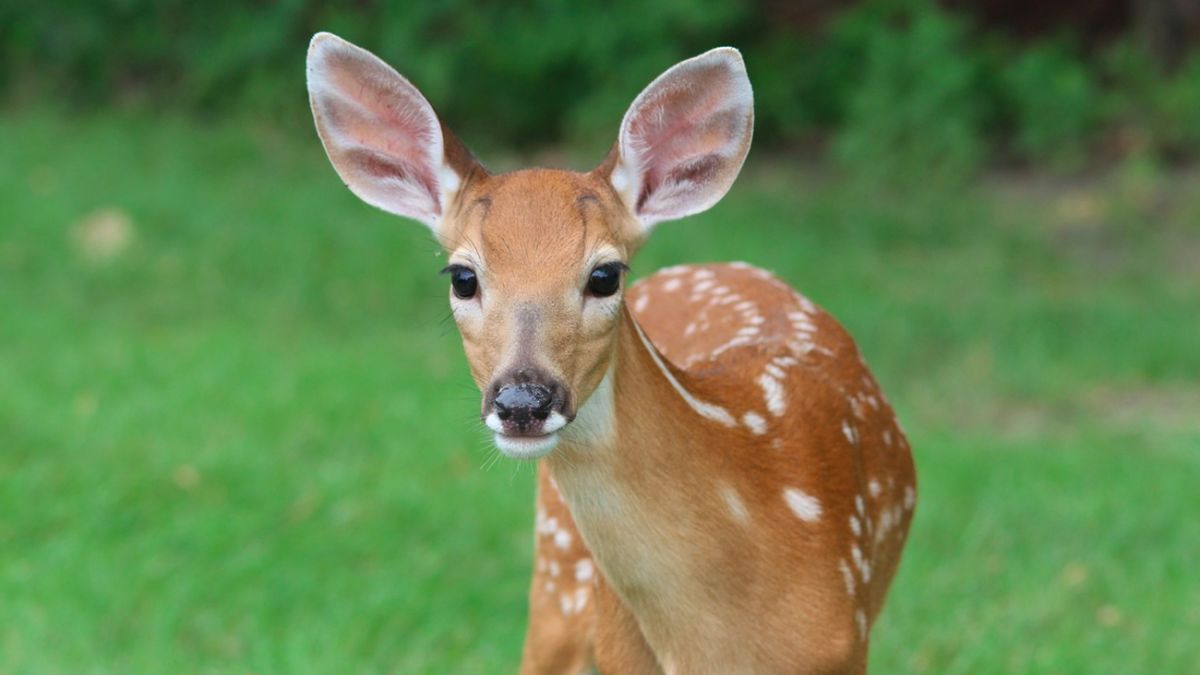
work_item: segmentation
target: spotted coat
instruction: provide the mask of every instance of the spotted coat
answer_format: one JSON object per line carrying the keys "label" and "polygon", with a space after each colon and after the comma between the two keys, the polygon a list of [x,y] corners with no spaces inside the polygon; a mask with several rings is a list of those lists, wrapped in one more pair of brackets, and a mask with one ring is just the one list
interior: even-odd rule
{"label": "spotted coat", "polygon": [[[794,655],[784,648],[784,662],[823,668],[823,654],[838,672],[865,670],[867,637],[895,572],[915,507],[915,476],[909,447],[890,406],[847,332],[828,314],[766,271],[736,264],[669,267],[631,287],[626,298],[632,317],[689,396],[695,423],[711,425],[710,443],[691,446],[689,460],[705,467],[703,484],[689,486],[683,497],[704,515],[704,540],[686,544],[688,557],[710,557],[719,573],[714,584],[730,588],[750,612],[772,617],[758,623],[793,628],[797,644]],[[622,599],[607,589],[602,564],[595,561],[552,475],[568,467],[545,461],[539,470],[534,578],[530,593],[531,621],[526,647],[526,672],[584,672],[594,661],[598,638],[603,652],[607,625],[628,621]],[[645,652],[641,636],[625,631],[614,641],[633,644],[632,651]],[[687,664],[659,661],[656,670],[693,672]],[[616,606],[613,611],[596,610],[596,593]],[[765,657],[758,665],[766,673],[776,663]]]}

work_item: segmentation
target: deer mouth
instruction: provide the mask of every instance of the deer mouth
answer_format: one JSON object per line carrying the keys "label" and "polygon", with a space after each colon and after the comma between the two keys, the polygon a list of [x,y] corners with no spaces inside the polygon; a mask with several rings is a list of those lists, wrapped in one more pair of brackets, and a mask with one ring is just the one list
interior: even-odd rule
{"label": "deer mouth", "polygon": [[526,460],[538,459],[550,453],[557,445],[559,441],[559,435],[555,432],[533,436],[525,435],[513,435],[497,432],[494,437],[494,443],[500,452],[511,459]]}
{"label": "deer mouth", "polygon": [[550,453],[557,445],[559,441],[558,431],[567,425],[569,420],[559,412],[552,412],[539,424],[516,428],[494,412],[485,417],[485,425],[494,432],[494,442],[498,450],[507,457],[522,460],[537,459]]}

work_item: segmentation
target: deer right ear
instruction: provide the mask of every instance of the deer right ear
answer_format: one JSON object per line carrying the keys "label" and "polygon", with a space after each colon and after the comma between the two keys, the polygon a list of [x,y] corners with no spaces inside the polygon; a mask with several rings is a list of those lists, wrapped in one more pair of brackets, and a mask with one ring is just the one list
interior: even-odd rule
{"label": "deer right ear", "polygon": [[736,48],[718,48],[677,64],[658,77],[640,93],[624,116],[608,180],[645,231],[657,222],[680,218],[709,209],[727,192],[739,172],[749,149],[753,126],[753,94],[742,58]]}
{"label": "deer right ear", "polygon": [[428,100],[406,79],[373,54],[329,33],[318,33],[312,38],[307,58],[307,82],[315,125],[331,163],[350,190],[364,201],[383,210],[423,222],[436,232],[448,205],[471,172],[480,168],[454,137],[444,130]]}

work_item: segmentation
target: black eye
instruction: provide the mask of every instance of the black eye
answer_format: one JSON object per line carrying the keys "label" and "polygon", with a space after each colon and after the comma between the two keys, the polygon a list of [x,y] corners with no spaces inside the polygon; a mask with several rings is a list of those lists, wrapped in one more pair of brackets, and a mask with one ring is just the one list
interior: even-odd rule
{"label": "black eye", "polygon": [[442,272],[450,274],[452,288],[455,296],[461,299],[470,299],[476,294],[478,286],[477,278],[473,270],[461,265],[449,265]]}
{"label": "black eye", "polygon": [[627,267],[622,263],[608,263],[596,267],[592,272],[588,281],[587,289],[590,294],[599,297],[607,297],[613,295],[619,289],[621,272]]}

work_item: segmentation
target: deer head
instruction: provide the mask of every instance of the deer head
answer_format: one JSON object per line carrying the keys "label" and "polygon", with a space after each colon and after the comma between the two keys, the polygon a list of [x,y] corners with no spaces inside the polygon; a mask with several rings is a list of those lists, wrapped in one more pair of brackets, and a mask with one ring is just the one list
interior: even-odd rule
{"label": "deer head", "polygon": [[504,455],[531,459],[548,453],[601,382],[612,364],[628,262],[656,223],[697,213],[712,207],[730,188],[749,150],[753,123],[752,92],[740,54],[733,48],[717,48],[671,67],[637,96],[621,123],[618,140],[604,162],[588,173],[533,168],[493,176],[473,157],[438,118],[428,101],[410,82],[374,55],[333,35],[321,32],[312,39],[307,61],[308,87],[316,126],[329,159],[350,190],[372,206],[423,222],[448,254],[449,299],[474,379],[482,394],[481,415]]}

